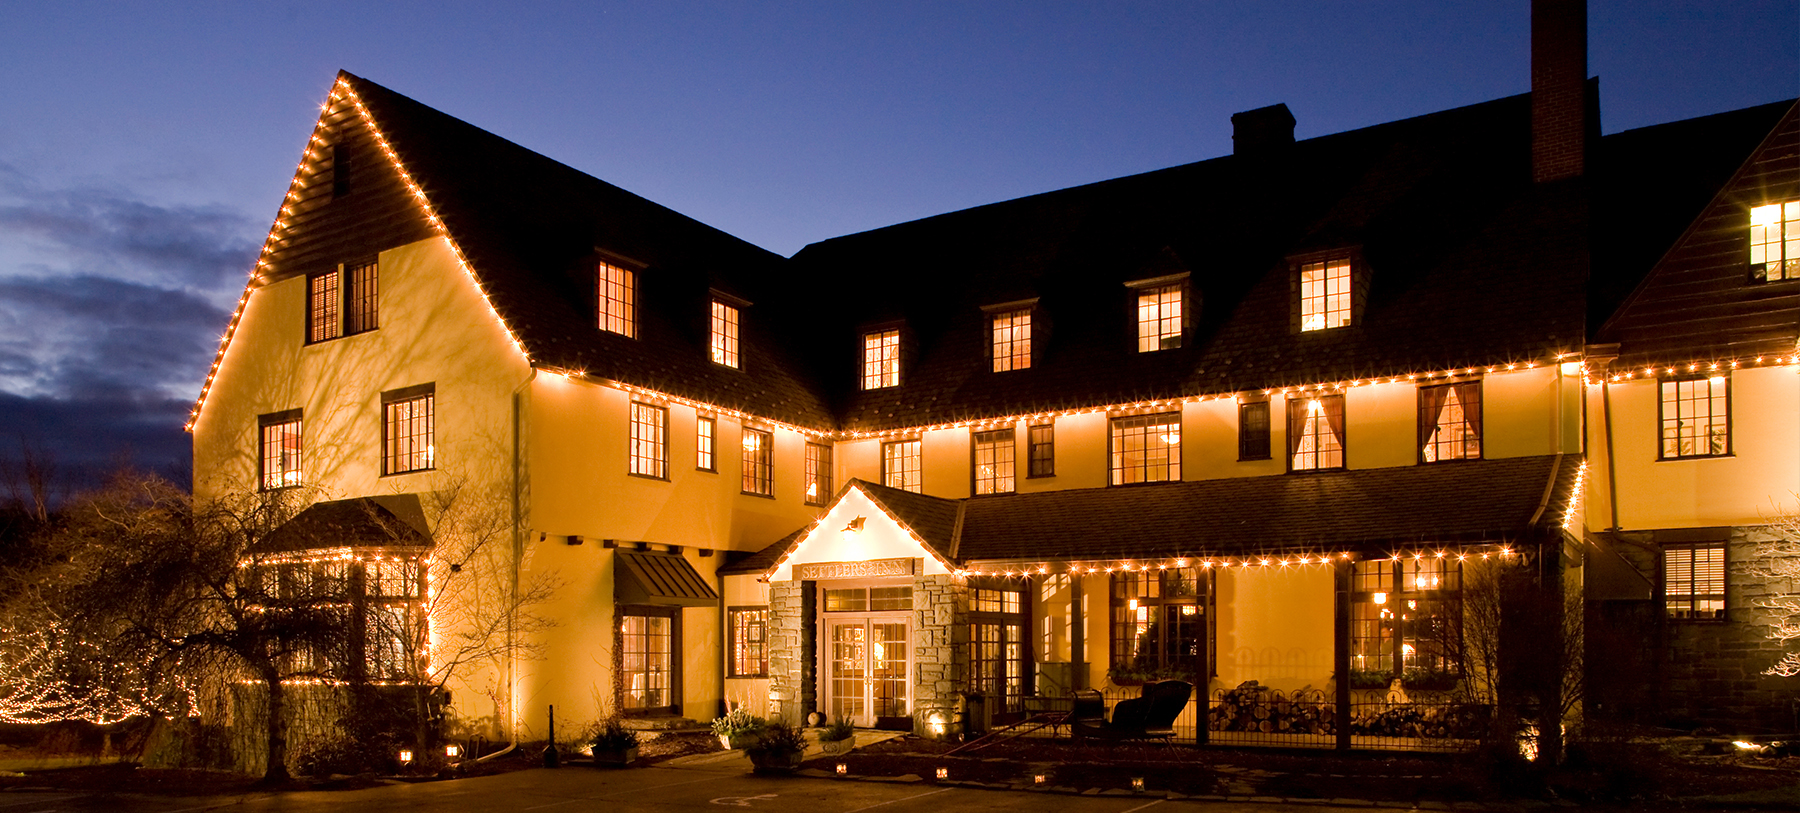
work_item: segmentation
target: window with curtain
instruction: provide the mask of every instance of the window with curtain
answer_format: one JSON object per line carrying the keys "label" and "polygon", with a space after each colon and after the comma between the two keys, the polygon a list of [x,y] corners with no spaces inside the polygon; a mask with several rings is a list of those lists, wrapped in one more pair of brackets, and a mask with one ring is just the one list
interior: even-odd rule
{"label": "window with curtain", "polygon": [[1313,397],[1295,397],[1288,400],[1288,445],[1291,471],[1340,469],[1345,467],[1345,430],[1344,399],[1343,395],[1322,395]]}
{"label": "window with curtain", "polygon": [[1477,459],[1481,458],[1481,391],[1479,382],[1460,382],[1419,388],[1419,416],[1418,431],[1422,462]]}

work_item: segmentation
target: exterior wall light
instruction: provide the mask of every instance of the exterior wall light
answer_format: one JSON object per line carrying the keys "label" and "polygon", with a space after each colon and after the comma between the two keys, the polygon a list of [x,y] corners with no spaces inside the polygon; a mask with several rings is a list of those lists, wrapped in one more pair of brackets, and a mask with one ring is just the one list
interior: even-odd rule
{"label": "exterior wall light", "polygon": [[409,764],[413,761],[414,753],[409,749],[403,749],[398,752],[399,761],[403,764]]}

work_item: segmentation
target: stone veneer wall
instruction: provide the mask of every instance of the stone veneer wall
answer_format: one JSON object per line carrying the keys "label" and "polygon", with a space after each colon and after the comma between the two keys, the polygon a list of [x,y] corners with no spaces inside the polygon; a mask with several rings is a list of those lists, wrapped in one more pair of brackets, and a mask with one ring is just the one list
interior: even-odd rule
{"label": "stone veneer wall", "polygon": [[806,636],[812,627],[805,598],[807,583],[796,581],[770,582],[770,607],[766,632],[770,698],[764,714],[771,718],[778,716],[785,722],[799,725],[816,705],[814,672],[805,661],[812,648]]}
{"label": "stone veneer wall", "polygon": [[913,719],[914,734],[933,737],[930,727],[931,716],[940,714],[947,733],[957,709],[958,692],[964,688],[968,653],[968,592],[965,584],[959,584],[953,575],[915,576],[913,595],[914,674]]}
{"label": "stone veneer wall", "polygon": [[[1731,527],[1727,541],[1727,618],[1724,622],[1670,620],[1664,611],[1660,591],[1643,614],[1647,633],[1656,643],[1646,694],[1653,718],[1645,721],[1682,727],[1708,725],[1726,733],[1795,732],[1800,700],[1800,677],[1786,678],[1762,674],[1782,656],[1782,647],[1766,635],[1772,615],[1756,603],[1780,592],[1800,590],[1800,585],[1753,574],[1760,544],[1778,539],[1767,526]],[[1660,589],[1661,579],[1654,532],[1627,532],[1620,535],[1638,544],[1620,544],[1616,549]],[[1589,702],[1605,703],[1608,698],[1590,693]]]}

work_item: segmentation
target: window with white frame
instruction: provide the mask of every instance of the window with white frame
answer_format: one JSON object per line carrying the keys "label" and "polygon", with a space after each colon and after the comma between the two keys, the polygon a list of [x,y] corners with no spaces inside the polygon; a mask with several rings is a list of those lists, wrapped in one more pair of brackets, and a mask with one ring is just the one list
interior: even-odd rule
{"label": "window with white frame", "polygon": [[1729,377],[1720,375],[1664,380],[1659,381],[1661,437],[1660,454],[1661,459],[1720,456],[1731,454],[1729,406]]}
{"label": "window with white frame", "polygon": [[1481,388],[1479,382],[1471,381],[1423,387],[1419,388],[1419,418],[1418,427],[1421,461],[1426,462],[1479,459],[1481,455]]}
{"label": "window with white frame", "polygon": [[1183,338],[1183,283],[1177,283],[1136,289],[1138,352],[1150,352],[1181,347]]}
{"label": "window with white frame", "polygon": [[1032,363],[1031,328],[1031,309],[1019,309],[990,315],[993,372],[1002,372],[1030,368]]}
{"label": "window with white frame", "polygon": [[629,474],[667,480],[667,408],[635,402],[630,403],[630,429]]}
{"label": "window with white frame", "polygon": [[1181,423],[1179,412],[1112,418],[1110,435],[1111,457],[1111,484],[1118,485],[1149,482],[1176,481],[1181,480]]}
{"label": "window with white frame", "polygon": [[921,441],[915,439],[882,443],[882,485],[913,492],[922,492],[922,474]]}
{"label": "window with white frame", "polygon": [[1750,264],[1751,276],[1754,281],[1771,281],[1800,279],[1800,200],[1753,207],[1750,212]]}
{"label": "window with white frame", "polygon": [[1667,614],[1670,618],[1684,620],[1723,620],[1726,616],[1726,589],[1727,567],[1725,543],[1718,542],[1702,544],[1667,546],[1664,551],[1664,597]]}
{"label": "window with white frame", "polygon": [[261,489],[265,491],[296,486],[302,484],[302,416],[300,410],[296,409],[259,417],[260,452],[259,459]]}
{"label": "window with white frame", "polygon": [[696,420],[696,468],[706,471],[716,471],[715,445],[716,441],[716,418],[701,416]]}
{"label": "window with white frame", "polygon": [[1351,325],[1352,315],[1351,288],[1351,262],[1347,257],[1313,262],[1302,263],[1300,267],[1300,287],[1301,331],[1312,331]]}
{"label": "window with white frame", "polygon": [[772,497],[773,437],[772,432],[744,427],[742,441],[742,491],[747,494]]}
{"label": "window with white frame", "polygon": [[897,328],[863,334],[862,389],[867,390],[898,386],[900,379],[900,332]]}
{"label": "window with white frame", "polygon": [[630,337],[636,337],[637,323],[635,313],[636,296],[634,271],[602,261],[597,263],[596,284],[597,324],[600,329]]}
{"label": "window with white frame", "polygon": [[1296,471],[1339,469],[1345,467],[1345,432],[1344,399],[1343,395],[1321,395],[1314,397],[1299,397],[1288,400],[1288,440],[1290,469]]}
{"label": "window with white frame", "polygon": [[809,505],[823,505],[831,498],[833,490],[832,479],[832,447],[823,444],[808,442],[805,449],[804,502]]}
{"label": "window with white frame", "polygon": [[426,384],[383,393],[383,443],[382,474],[391,475],[433,469],[435,464],[435,384]]}
{"label": "window with white frame", "polygon": [[715,363],[734,368],[740,367],[739,350],[739,308],[714,299],[711,304],[710,350],[711,360]]}
{"label": "window with white frame", "polygon": [[972,433],[973,476],[974,494],[987,495],[1013,493],[1016,489],[1015,467],[1016,463],[1016,446],[1014,429],[1008,429]]}

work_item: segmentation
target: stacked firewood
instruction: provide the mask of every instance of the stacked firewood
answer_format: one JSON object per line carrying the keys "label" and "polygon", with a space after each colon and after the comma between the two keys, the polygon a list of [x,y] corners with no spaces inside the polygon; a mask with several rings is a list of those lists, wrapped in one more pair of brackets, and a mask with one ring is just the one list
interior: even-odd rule
{"label": "stacked firewood", "polygon": [[1330,735],[1335,732],[1336,707],[1326,702],[1322,693],[1306,687],[1288,695],[1250,680],[1222,693],[1209,712],[1209,730],[1290,734]]}

